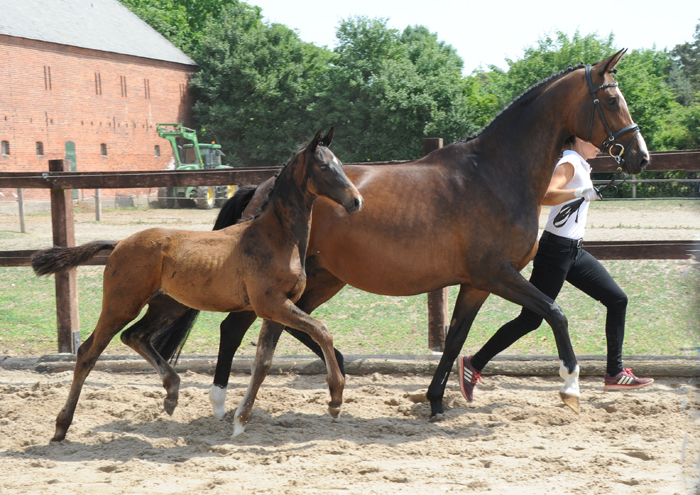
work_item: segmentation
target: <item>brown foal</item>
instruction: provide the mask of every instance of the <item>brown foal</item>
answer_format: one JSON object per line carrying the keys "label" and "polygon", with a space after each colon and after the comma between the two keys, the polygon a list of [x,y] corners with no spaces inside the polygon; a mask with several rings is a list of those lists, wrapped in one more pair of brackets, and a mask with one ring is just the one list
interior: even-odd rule
{"label": "brown foal", "polygon": [[[294,306],[307,285],[305,267],[312,206],[317,197],[325,197],[343,206],[346,213],[358,212],[363,206],[362,196],[344,173],[341,163],[328,148],[333,136],[333,129],[323,138],[320,130],[309,145],[297,152],[279,174],[261,213],[252,219],[218,231],[200,232],[154,228],[137,233],[121,241],[96,241],[78,247],[64,248],[57,247],[37,253],[32,261],[35,272],[42,275],[64,271],[86,262],[103,249],[112,249],[104,274],[102,311],[94,331],[78,350],[72,386],[66,403],[57,418],[53,441],[63,440],[71,423],[83,384],[98,358],[113,337],[138,315],[144,306],[149,304],[145,316],[121,335],[121,339],[149,362],[160,375],[167,393],[164,404],[166,411],[171,415],[178,401],[179,377],[151,345],[150,338],[156,331],[184,314],[189,308],[222,312],[252,311],[263,319],[292,327],[307,333],[321,346],[325,355],[330,392],[329,413],[336,418],[340,411],[344,381],[333,351],[332,338],[325,325]],[[271,354],[261,340],[260,352]]]}

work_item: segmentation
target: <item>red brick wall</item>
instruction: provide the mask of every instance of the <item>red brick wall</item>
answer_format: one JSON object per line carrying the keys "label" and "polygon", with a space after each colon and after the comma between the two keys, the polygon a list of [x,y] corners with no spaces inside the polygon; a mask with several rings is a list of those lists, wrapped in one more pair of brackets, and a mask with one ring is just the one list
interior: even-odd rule
{"label": "red brick wall", "polygon": [[[173,155],[168,141],[156,135],[156,123],[181,122],[191,126],[191,103],[187,95],[187,83],[195,67],[0,35],[0,140],[9,142],[9,155],[0,155],[0,171],[48,171],[48,160],[65,158],[66,142],[75,142],[77,171],[150,170],[164,169]],[[24,190],[25,199],[47,199],[48,190]],[[148,190],[102,190],[103,197],[119,194],[147,194]],[[0,189],[4,201],[12,196],[13,190]],[[36,142],[43,143],[43,156],[37,156]],[[101,156],[101,144],[106,144],[107,156]],[[155,145],[160,146],[160,157],[155,156]],[[86,196],[91,196],[93,191],[83,191]]]}

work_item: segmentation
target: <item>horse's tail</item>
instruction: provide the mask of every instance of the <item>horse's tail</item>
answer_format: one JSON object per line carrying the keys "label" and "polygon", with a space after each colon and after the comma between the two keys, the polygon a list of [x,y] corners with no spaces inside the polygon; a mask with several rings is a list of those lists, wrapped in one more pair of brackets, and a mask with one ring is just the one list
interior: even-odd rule
{"label": "horse's tail", "polygon": [[[194,324],[199,314],[199,310],[190,308],[180,317],[156,333],[151,339],[151,343],[157,353],[166,360],[176,363]],[[234,196],[226,201],[219,212],[213,230],[219,230],[235,224],[240,220],[245,209],[255,193],[257,186],[243,186],[238,188]]]}
{"label": "horse's tail", "polygon": [[37,276],[47,275],[62,272],[78,266],[87,263],[101,251],[106,249],[113,250],[120,241],[109,241],[99,240],[75,247],[63,247],[57,246],[34,253],[31,259],[31,264],[34,271]]}
{"label": "horse's tail", "polygon": [[219,230],[235,224],[242,218],[243,212],[257,190],[257,186],[246,185],[239,187],[233,197],[227,200],[222,207],[216,220],[213,230]]}

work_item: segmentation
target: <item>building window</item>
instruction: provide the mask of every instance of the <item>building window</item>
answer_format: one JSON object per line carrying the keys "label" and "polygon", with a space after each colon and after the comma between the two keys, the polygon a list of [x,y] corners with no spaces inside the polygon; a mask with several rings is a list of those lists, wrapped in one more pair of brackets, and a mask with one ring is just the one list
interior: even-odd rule
{"label": "building window", "polygon": [[155,145],[155,155],[156,157],[160,157],[160,147],[159,145]]}
{"label": "building window", "polygon": [[151,99],[150,90],[150,83],[149,79],[144,78],[144,91],[145,99]]}
{"label": "building window", "polygon": [[120,76],[120,80],[121,96],[123,97],[127,97],[127,84],[126,77],[124,76]]}
{"label": "building window", "polygon": [[101,156],[106,157],[107,155],[107,146],[105,143],[101,143],[100,146],[100,150]]}
{"label": "building window", "polygon": [[46,90],[52,90],[51,70],[51,66],[44,66],[45,91]]}
{"label": "building window", "polygon": [[40,156],[44,155],[43,143],[41,142],[36,142],[36,155]]}
{"label": "building window", "polygon": [[185,84],[181,83],[180,84],[179,86],[180,90],[180,98],[181,102],[184,102],[186,97],[186,88]]}
{"label": "building window", "polygon": [[102,95],[101,75],[99,72],[95,72],[95,87],[96,95]]}
{"label": "building window", "polygon": [[4,140],[0,143],[1,153],[4,157],[4,155],[10,155],[10,149],[9,142]]}

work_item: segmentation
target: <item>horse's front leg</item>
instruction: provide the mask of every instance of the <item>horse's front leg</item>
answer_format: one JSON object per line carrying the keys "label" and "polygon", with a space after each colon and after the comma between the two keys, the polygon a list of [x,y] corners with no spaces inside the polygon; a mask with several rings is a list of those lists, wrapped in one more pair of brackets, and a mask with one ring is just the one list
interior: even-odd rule
{"label": "horse's front leg", "polygon": [[540,291],[528,281],[513,267],[505,264],[500,270],[492,270],[498,278],[491,278],[489,290],[493,293],[525,308],[543,317],[552,328],[560,361],[560,375],[565,381],[565,385],[560,391],[560,396],[564,403],[578,414],[579,410],[580,389],[578,380],[580,371],[568,331],[568,321],[560,306],[552,299]]}
{"label": "horse's front leg", "polygon": [[445,348],[426,395],[431,405],[431,417],[444,412],[442,400],[451,369],[463,346],[473,322],[484,301],[490,293],[477,290],[470,286],[462,285],[456,302],[445,343]]}
{"label": "horse's front leg", "polygon": [[234,356],[241,343],[244,336],[257,317],[255,313],[250,311],[244,311],[242,312],[230,313],[220,325],[220,342],[213,384],[210,390],[210,401],[212,405],[214,417],[220,420],[226,412],[225,403],[227,388]]}
{"label": "horse's front leg", "polygon": [[257,347],[249,384],[244,397],[237,409],[234,418],[234,429],[232,437],[236,437],[244,431],[246,425],[250,419],[254,402],[256,398],[258,391],[269,371],[276,346],[284,326],[285,325],[269,320],[265,320],[262,325],[259,335]]}

